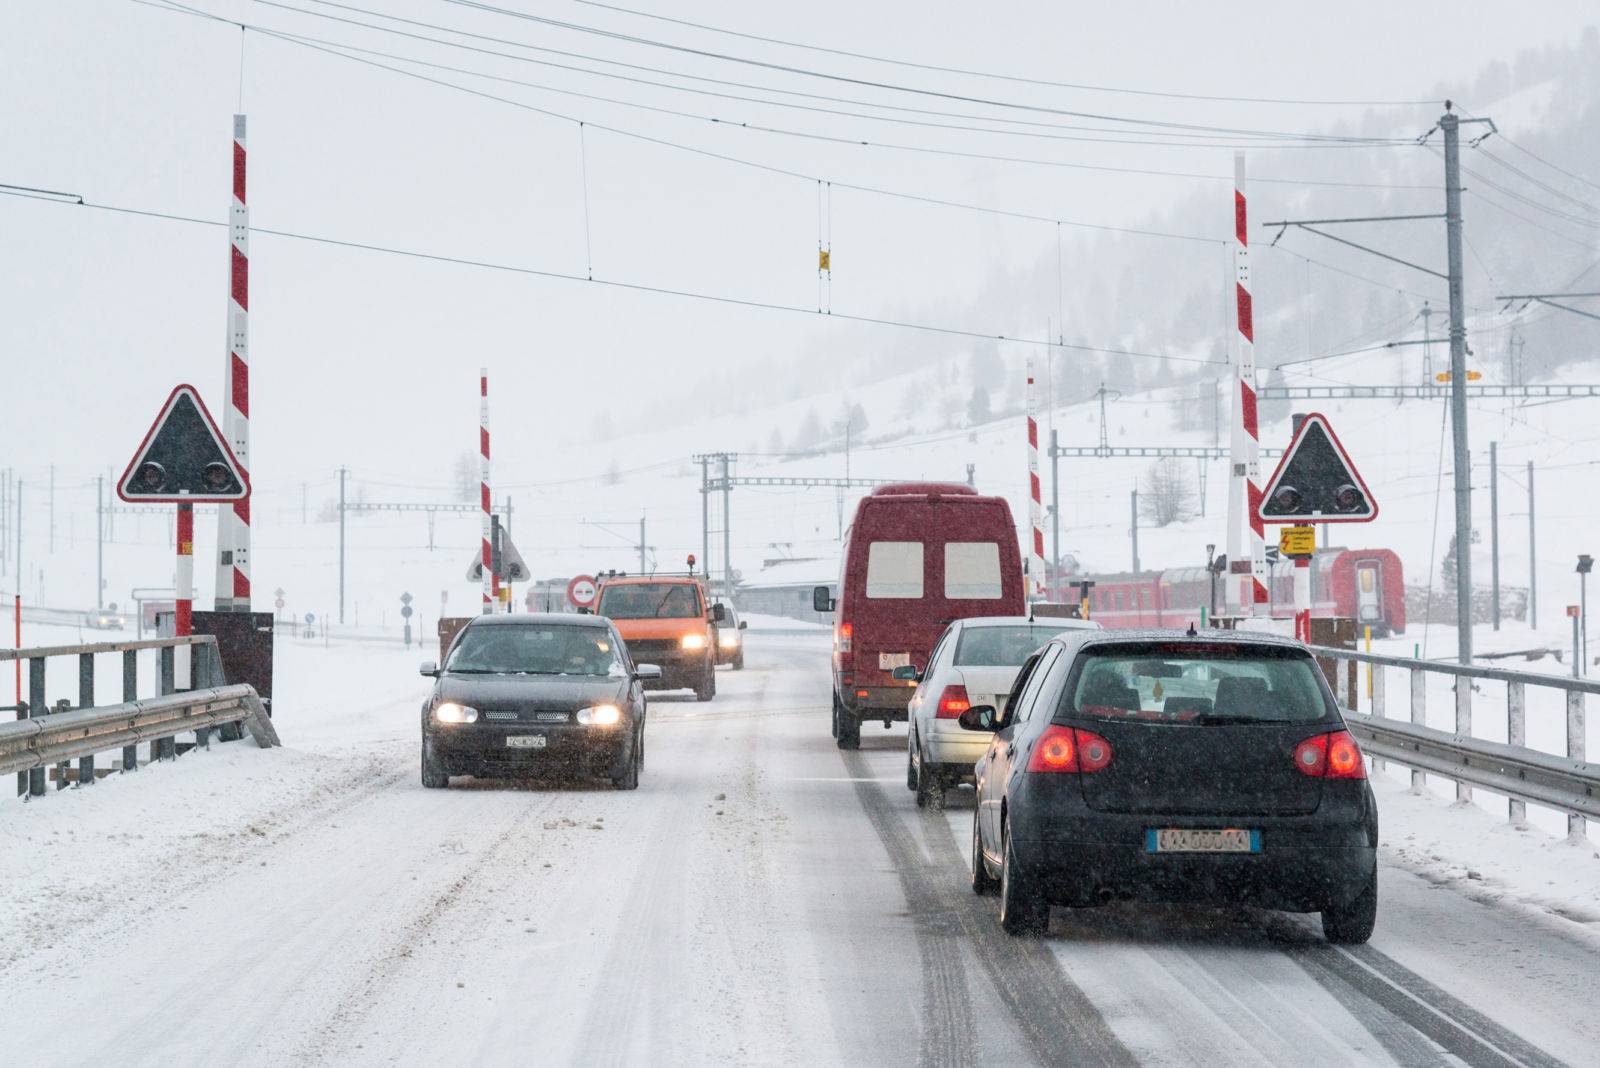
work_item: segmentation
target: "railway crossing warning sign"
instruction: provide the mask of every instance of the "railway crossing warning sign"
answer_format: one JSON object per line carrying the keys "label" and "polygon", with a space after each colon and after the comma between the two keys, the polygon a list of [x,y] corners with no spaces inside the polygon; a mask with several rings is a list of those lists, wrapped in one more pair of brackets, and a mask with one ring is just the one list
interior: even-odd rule
{"label": "railway crossing warning sign", "polygon": [[1372,521],[1378,515],[1378,505],[1324,416],[1313,412],[1305,417],[1262,493],[1259,515],[1264,523],[1293,524]]}
{"label": "railway crossing warning sign", "polygon": [[[502,527],[499,532],[500,580],[507,582],[527,582],[531,574],[522,556],[512,542],[509,533]],[[483,575],[483,567],[481,555],[475,555],[467,570],[466,577],[469,581],[481,582]]]}
{"label": "railway crossing warning sign", "polygon": [[117,485],[118,497],[132,503],[168,502],[172,503],[227,502],[242,500],[251,496],[248,478],[192,385],[182,384],[173,389]]}

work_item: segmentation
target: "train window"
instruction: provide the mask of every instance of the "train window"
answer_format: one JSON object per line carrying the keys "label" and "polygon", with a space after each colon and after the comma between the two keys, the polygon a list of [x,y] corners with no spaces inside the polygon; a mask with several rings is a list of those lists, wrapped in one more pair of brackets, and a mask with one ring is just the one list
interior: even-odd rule
{"label": "train window", "polygon": [[1361,568],[1357,572],[1360,588],[1360,592],[1369,594],[1373,592],[1376,573],[1375,569],[1367,568]]}
{"label": "train window", "polygon": [[1122,611],[1124,607],[1124,598],[1122,589],[1114,592],[1114,602],[1116,611]]}

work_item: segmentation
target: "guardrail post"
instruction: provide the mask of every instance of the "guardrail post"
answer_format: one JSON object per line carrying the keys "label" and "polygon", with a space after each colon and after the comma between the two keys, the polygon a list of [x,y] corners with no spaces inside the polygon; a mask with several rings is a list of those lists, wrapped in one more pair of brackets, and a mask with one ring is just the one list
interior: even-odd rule
{"label": "guardrail post", "polygon": [[[164,646],[159,651],[159,680],[158,693],[163,696],[175,693],[175,651],[173,646]],[[150,758],[152,762],[176,758],[175,737],[153,739],[150,743]]]}
{"label": "guardrail post", "polygon": [[[1412,723],[1426,727],[1426,675],[1422,668],[1410,668],[1410,718]],[[1413,792],[1420,793],[1424,791],[1425,777],[1423,772],[1413,769],[1411,773],[1411,783]]]}
{"label": "guardrail post", "polygon": [[[79,654],[79,708],[90,708],[94,706],[94,655],[90,653]],[[95,754],[87,754],[79,758],[79,785],[93,785],[95,781]]]}
{"label": "guardrail post", "polygon": [[[198,655],[194,652],[194,646],[191,646],[191,689],[209,688],[216,685],[213,675],[214,662],[208,654],[215,651],[215,646],[201,645]],[[209,727],[200,727],[195,730],[196,747],[209,749],[211,732]]]}
{"label": "guardrail post", "polygon": [[[1586,719],[1583,692],[1569,689],[1566,694],[1566,725],[1567,731],[1566,748],[1567,756],[1574,761],[1584,761],[1586,757]],[[1584,816],[1568,813],[1568,840],[1575,844],[1586,844],[1586,820]]]}
{"label": "guardrail post", "polygon": [[[1371,714],[1376,718],[1386,718],[1386,702],[1385,681],[1386,669],[1381,665],[1372,665],[1368,664],[1368,678],[1371,700]],[[1372,766],[1374,771],[1385,770],[1387,762],[1380,757],[1372,757]]]}
{"label": "guardrail post", "polygon": [[[1455,694],[1455,728],[1457,736],[1463,739],[1472,739],[1472,682],[1469,676],[1456,676],[1454,684]],[[1464,804],[1470,802],[1472,797],[1472,787],[1464,782],[1456,781],[1456,803]]]}
{"label": "guardrail post", "polygon": [[[128,649],[122,653],[122,694],[124,703],[137,700],[137,650]],[[137,744],[122,747],[122,770],[124,773],[138,770]]]}
{"label": "guardrail post", "polygon": [[[1510,746],[1524,747],[1526,740],[1526,701],[1525,684],[1518,681],[1507,682],[1507,712],[1508,720],[1507,741]],[[1510,798],[1508,805],[1508,820],[1515,826],[1519,828],[1526,826],[1526,802]]]}
{"label": "guardrail post", "polygon": [[[29,658],[29,698],[30,716],[47,715],[49,711],[45,694],[45,674],[46,660],[42,657]],[[46,769],[42,767],[29,769],[29,796],[34,797],[43,797],[46,792]]]}

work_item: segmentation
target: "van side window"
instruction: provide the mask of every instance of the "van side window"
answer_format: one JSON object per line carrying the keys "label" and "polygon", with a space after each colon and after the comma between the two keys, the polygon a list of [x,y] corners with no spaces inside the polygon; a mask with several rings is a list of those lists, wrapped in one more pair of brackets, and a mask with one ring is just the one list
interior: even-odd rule
{"label": "van side window", "polygon": [[998,544],[993,542],[947,542],[944,547],[944,596],[948,599],[999,599],[1002,595],[1002,579]]}
{"label": "van side window", "polygon": [[866,585],[866,597],[876,599],[897,598],[914,599],[924,597],[924,545],[920,542],[896,541],[875,541],[869,544]]}

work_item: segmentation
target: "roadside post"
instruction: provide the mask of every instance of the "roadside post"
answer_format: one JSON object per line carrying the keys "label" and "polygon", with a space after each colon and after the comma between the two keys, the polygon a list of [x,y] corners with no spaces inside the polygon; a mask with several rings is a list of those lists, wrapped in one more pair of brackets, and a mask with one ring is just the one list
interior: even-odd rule
{"label": "roadside post", "polygon": [[1592,570],[1594,561],[1592,556],[1587,554],[1579,554],[1577,561],[1576,571],[1580,578],[1579,626],[1581,636],[1579,660],[1582,665],[1581,674],[1586,676],[1588,672],[1587,631],[1587,576]]}
{"label": "roadside post", "polygon": [[1567,605],[1566,612],[1567,616],[1572,620],[1572,674],[1574,678],[1580,677],[1582,669],[1581,657],[1580,626],[1580,605]]}
{"label": "roadside post", "polygon": [[410,619],[413,614],[411,603],[413,599],[409,592],[403,592],[400,598],[402,606],[400,612],[404,622],[404,645],[408,650],[412,643],[412,628]]}

